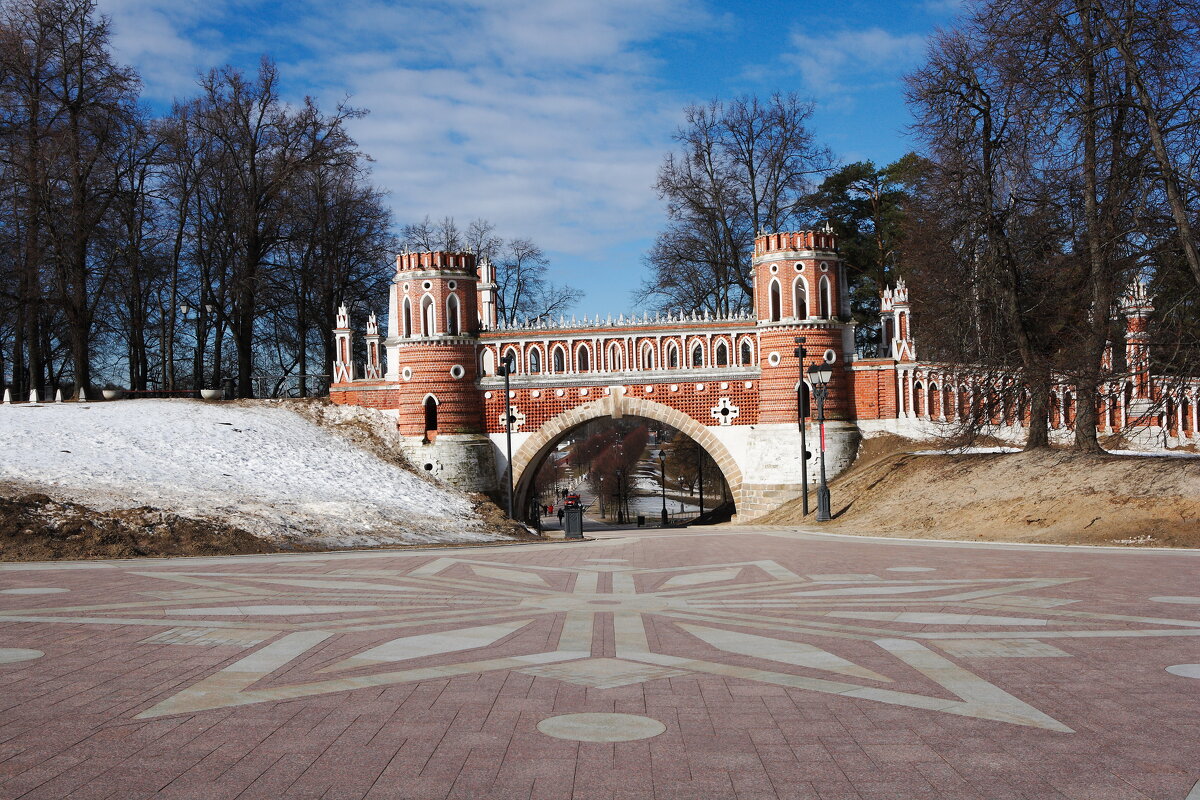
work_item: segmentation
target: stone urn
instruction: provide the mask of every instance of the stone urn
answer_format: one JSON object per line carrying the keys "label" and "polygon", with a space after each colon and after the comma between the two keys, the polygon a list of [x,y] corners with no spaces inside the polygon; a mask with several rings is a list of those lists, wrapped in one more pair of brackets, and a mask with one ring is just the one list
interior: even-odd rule
{"label": "stone urn", "polygon": [[205,388],[200,390],[201,398],[206,401],[217,401],[222,399],[224,395],[223,389],[215,388]]}
{"label": "stone urn", "polygon": [[120,388],[107,388],[102,390],[102,393],[105,400],[116,400],[121,399],[124,395],[124,389]]}

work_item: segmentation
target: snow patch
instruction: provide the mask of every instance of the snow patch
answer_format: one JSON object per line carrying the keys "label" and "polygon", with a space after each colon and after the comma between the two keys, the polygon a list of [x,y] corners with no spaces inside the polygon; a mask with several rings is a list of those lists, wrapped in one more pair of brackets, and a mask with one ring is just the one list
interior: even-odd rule
{"label": "snow patch", "polygon": [[[499,536],[485,529],[466,498],[390,463],[278,405],[211,404],[198,401],[145,399],[93,404],[0,406],[0,479],[21,482],[103,510],[148,504],[185,516],[216,519],[271,538],[301,539],[339,546],[492,540]],[[364,420],[384,431],[387,414],[331,405],[321,413],[331,420]]]}

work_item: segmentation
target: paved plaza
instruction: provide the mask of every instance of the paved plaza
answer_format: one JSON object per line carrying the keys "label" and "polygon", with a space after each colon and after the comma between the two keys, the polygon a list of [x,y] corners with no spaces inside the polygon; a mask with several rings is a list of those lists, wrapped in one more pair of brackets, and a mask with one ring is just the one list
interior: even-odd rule
{"label": "paved plaza", "polygon": [[1200,552],[960,544],[825,536],[790,530],[713,529],[700,531],[608,531],[595,541],[479,548],[104,562],[0,565],[0,798],[704,798],[1200,798]]}

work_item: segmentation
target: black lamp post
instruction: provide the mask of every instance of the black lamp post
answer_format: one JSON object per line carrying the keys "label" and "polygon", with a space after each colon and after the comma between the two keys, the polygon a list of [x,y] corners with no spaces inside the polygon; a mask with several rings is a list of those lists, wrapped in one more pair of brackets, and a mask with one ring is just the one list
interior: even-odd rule
{"label": "black lamp post", "polygon": [[827,521],[831,520],[830,507],[830,498],[826,478],[825,455],[824,404],[828,391],[828,382],[832,374],[832,366],[823,362],[809,368],[808,372],[813,388],[813,394],[818,404],[818,422],[820,430],[820,481],[817,498],[817,521]]}
{"label": "black lamp post", "polygon": [[795,337],[794,342],[798,345],[793,352],[798,359],[799,377],[799,383],[797,387],[797,394],[798,416],[802,450],[801,467],[803,491],[802,498],[802,515],[807,517],[809,510],[807,464],[808,454],[806,440],[806,419],[808,415],[808,405],[805,401],[804,370],[804,359],[806,355],[805,343],[806,337]]}
{"label": "black lamp post", "polygon": [[513,351],[508,351],[502,358],[496,372],[504,377],[505,387],[505,401],[506,411],[505,415],[506,453],[508,468],[508,478],[506,504],[508,518],[513,519],[513,499],[514,495],[511,432],[514,419],[511,408],[510,375],[515,367]]}
{"label": "black lamp post", "polygon": [[662,501],[661,517],[662,527],[668,526],[668,513],[666,505],[666,495],[665,490],[666,486],[665,475],[665,456],[661,449],[659,451],[660,475],[660,481]]}
{"label": "black lamp post", "polygon": [[604,476],[600,475],[598,479],[599,487],[598,498],[600,509],[600,515],[602,520],[605,519],[604,487]]}

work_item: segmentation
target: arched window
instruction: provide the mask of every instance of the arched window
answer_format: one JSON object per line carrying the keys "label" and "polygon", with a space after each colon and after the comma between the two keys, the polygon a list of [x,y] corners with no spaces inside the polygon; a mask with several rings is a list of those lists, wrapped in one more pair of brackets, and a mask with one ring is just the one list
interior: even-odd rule
{"label": "arched window", "polygon": [[654,349],[652,343],[648,342],[644,342],[641,347],[640,352],[641,368],[647,370],[654,370],[655,366]]}
{"label": "arched window", "polygon": [[724,341],[720,341],[717,346],[715,352],[715,358],[716,366],[721,367],[727,367],[729,362],[728,355],[728,347]]}
{"label": "arched window", "polygon": [[495,371],[495,356],[493,352],[489,347],[483,351],[482,357],[481,370],[483,375],[488,376],[493,375]]}
{"label": "arched window", "polygon": [[617,343],[612,343],[608,349],[609,371],[621,371],[623,367],[622,351]]}
{"label": "arched window", "polygon": [[502,360],[512,365],[511,369],[515,372],[520,372],[521,362],[518,353],[515,348],[509,347],[504,352]]}
{"label": "arched window", "polygon": [[424,404],[425,430],[427,435],[438,430],[438,400],[432,395],[427,395]]}
{"label": "arched window", "polygon": [[528,354],[529,374],[537,374],[541,372],[541,355],[540,350],[535,347],[530,349]]}
{"label": "arched window", "polygon": [[668,346],[667,353],[667,364],[669,369],[675,369],[679,367],[679,352],[677,344],[675,342],[671,342]]}
{"label": "arched window", "polygon": [[806,281],[803,276],[797,276],[793,286],[794,302],[794,316],[798,319],[806,319],[808,315],[808,306],[807,301],[808,293]]}
{"label": "arched window", "polygon": [[827,276],[822,276],[819,286],[819,301],[820,303],[819,316],[824,319],[829,319],[831,306],[830,283]]}
{"label": "arched window", "polygon": [[433,336],[435,329],[435,310],[433,298],[426,294],[421,301],[422,323],[422,336]]}
{"label": "arched window", "polygon": [[940,394],[938,385],[935,383],[930,383],[928,391],[929,411],[930,418],[936,418],[940,416]]}
{"label": "arched window", "polygon": [[589,348],[585,345],[580,345],[577,351],[576,367],[578,372],[584,372],[589,371]]}
{"label": "arched window", "polygon": [[556,373],[561,373],[566,370],[565,363],[565,352],[561,347],[557,346],[553,349],[552,364],[552,370]]}
{"label": "arched window", "polygon": [[740,349],[740,361],[741,365],[746,366],[752,365],[753,357],[752,347],[749,340],[743,340]]}
{"label": "arched window", "polygon": [[460,318],[459,301],[456,295],[452,294],[447,297],[447,311],[446,315],[447,323],[447,331],[449,335],[456,336],[460,334]]}
{"label": "arched window", "polygon": [[704,367],[703,346],[697,341],[693,346],[691,352],[691,366],[694,368]]}
{"label": "arched window", "polygon": [[774,279],[771,282],[769,290],[769,321],[775,322],[781,320],[781,296],[780,287],[778,281]]}
{"label": "arched window", "polygon": [[406,297],[403,302],[402,321],[402,334],[404,338],[411,338],[412,334],[412,312],[410,300]]}
{"label": "arched window", "polygon": [[928,415],[925,406],[925,394],[922,382],[918,381],[914,385],[914,409],[916,416],[921,417]]}

